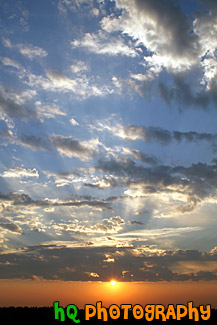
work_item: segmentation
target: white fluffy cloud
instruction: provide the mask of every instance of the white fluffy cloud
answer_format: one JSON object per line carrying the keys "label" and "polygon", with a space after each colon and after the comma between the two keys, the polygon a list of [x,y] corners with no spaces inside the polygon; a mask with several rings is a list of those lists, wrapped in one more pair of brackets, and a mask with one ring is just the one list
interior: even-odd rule
{"label": "white fluffy cloud", "polygon": [[73,126],[77,126],[80,124],[73,118],[72,119],[71,117],[70,122]]}
{"label": "white fluffy cloud", "polygon": [[37,178],[39,177],[39,173],[38,172],[35,168],[31,169],[27,169],[19,167],[15,167],[17,168],[12,168],[8,170],[3,172],[1,176],[3,177],[14,178],[30,177]]}
{"label": "white fluffy cloud", "polygon": [[217,12],[215,6],[208,12],[201,14],[195,14],[195,18],[191,21],[189,17],[175,3],[175,1],[155,0],[115,0],[116,7],[122,12],[119,16],[112,15],[104,17],[101,21],[101,28],[109,33],[118,31],[129,36],[136,42],[138,46],[142,45],[149,51],[149,55],[145,57],[144,66],[147,70],[144,76],[143,75],[133,76],[133,78],[145,78],[151,80],[158,75],[162,68],[166,68],[168,71],[177,72],[189,70],[196,66],[203,71],[204,76],[200,83],[207,84],[207,89],[210,90],[213,80],[217,73],[216,54],[217,43],[216,38],[216,31]]}
{"label": "white fluffy cloud", "polygon": [[122,14],[118,17],[108,16],[103,19],[101,23],[102,28],[108,32],[120,31],[125,34],[129,35],[136,42],[146,47],[148,51],[152,52],[152,58],[155,62],[168,68],[187,68],[193,64],[197,63],[197,55],[199,46],[197,41],[197,37],[194,33],[190,33],[191,29],[191,24],[187,17],[178,6],[176,6],[170,1],[148,0],[144,1],[138,0],[117,0],[116,5],[118,9],[122,10]]}
{"label": "white fluffy cloud", "polygon": [[204,76],[202,81],[206,86],[209,91],[213,81],[217,74],[217,60],[216,58],[217,40],[216,36],[217,32],[217,10],[211,10],[210,12],[204,15],[198,15],[194,21],[194,30],[198,37],[200,45],[201,51],[201,56],[202,58],[201,63],[204,69]]}

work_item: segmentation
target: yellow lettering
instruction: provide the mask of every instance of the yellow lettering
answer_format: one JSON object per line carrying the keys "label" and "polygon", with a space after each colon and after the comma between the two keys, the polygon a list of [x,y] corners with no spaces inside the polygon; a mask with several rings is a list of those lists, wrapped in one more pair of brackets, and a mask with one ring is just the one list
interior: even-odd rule
{"label": "yellow lettering", "polygon": [[211,314],[211,305],[207,305],[206,307],[206,311],[205,311],[203,306],[201,306],[203,305],[199,306],[201,314],[202,314],[201,317],[203,320],[208,320],[210,318]]}
{"label": "yellow lettering", "polygon": [[132,307],[132,305],[128,304],[123,304],[122,306],[121,304],[121,309],[125,310],[124,311],[124,319],[128,319],[129,315],[129,313],[128,315],[129,311]]}
{"label": "yellow lettering", "polygon": [[187,314],[188,310],[186,306],[184,305],[178,304],[177,307],[177,320],[181,320],[181,318],[185,317]]}
{"label": "yellow lettering", "polygon": [[168,305],[168,307],[166,315],[166,319],[169,319],[170,317],[171,315],[173,319],[176,319],[176,315],[174,307],[174,305]]}
{"label": "yellow lettering", "polygon": [[[146,314],[145,312],[145,317],[147,321],[152,321],[154,318],[155,309],[155,305],[147,305],[145,306],[145,310]],[[149,315],[150,313],[150,317]]]}
{"label": "yellow lettering", "polygon": [[133,315],[135,319],[139,319],[143,318],[144,314],[144,311],[142,306],[140,305],[135,305],[133,308]]}
{"label": "yellow lettering", "polygon": [[85,320],[89,320],[90,318],[95,316],[96,314],[96,308],[95,306],[90,304],[86,304],[85,307]]}
{"label": "yellow lettering", "polygon": [[195,307],[193,307],[193,302],[188,302],[188,309],[189,315],[189,319],[194,319],[194,321],[199,321],[199,313],[197,308]]}
{"label": "yellow lettering", "polygon": [[118,319],[120,316],[120,308],[116,305],[114,304],[110,306],[109,309],[109,313],[111,318],[114,319]]}
{"label": "yellow lettering", "polygon": [[98,302],[97,303],[97,318],[99,319],[103,319],[103,321],[108,321],[108,315],[107,311],[105,307],[102,307],[102,302],[100,301]]}
{"label": "yellow lettering", "polygon": [[155,317],[156,319],[160,319],[159,315],[160,316],[161,314],[162,318],[162,321],[166,321],[166,318],[164,313],[165,309],[166,308],[162,305],[156,305],[156,313]]}

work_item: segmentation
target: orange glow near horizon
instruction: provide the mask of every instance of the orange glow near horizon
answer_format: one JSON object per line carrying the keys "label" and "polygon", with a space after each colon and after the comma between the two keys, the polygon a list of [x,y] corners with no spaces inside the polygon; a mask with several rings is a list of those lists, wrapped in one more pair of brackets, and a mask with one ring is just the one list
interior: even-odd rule
{"label": "orange glow near horizon", "polygon": [[52,306],[54,301],[59,301],[62,306],[65,306],[69,304],[75,304],[80,308],[84,308],[84,304],[96,304],[97,301],[102,301],[105,307],[113,303],[122,304],[122,301],[131,301],[133,296],[136,304],[138,293],[136,287],[131,283],[119,282],[112,280],[109,282],[83,282],[57,281],[35,280],[37,281],[29,280],[0,280],[0,288],[1,292],[5,292],[5,295],[0,297],[0,306]]}
{"label": "orange glow near horizon", "polygon": [[217,308],[217,281],[203,282],[147,282],[143,283],[129,282],[118,282],[114,285],[111,285],[111,282],[77,282],[57,281],[35,280],[0,280],[0,291],[3,293],[0,297],[0,307],[9,306],[53,306],[53,301],[59,301],[60,305],[65,306],[69,304],[74,304],[83,309],[85,304],[96,304],[97,301],[101,301],[106,308],[113,303],[118,305],[125,304],[140,304],[145,306],[147,304],[162,304],[166,306],[169,304],[187,304],[188,301],[193,301],[195,306],[202,304],[211,304],[212,308]]}

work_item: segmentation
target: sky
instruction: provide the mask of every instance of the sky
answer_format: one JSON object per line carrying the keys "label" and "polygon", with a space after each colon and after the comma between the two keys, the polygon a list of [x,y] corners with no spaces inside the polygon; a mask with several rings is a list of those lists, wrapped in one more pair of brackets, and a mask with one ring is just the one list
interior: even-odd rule
{"label": "sky", "polygon": [[112,279],[125,283],[152,283],[161,287],[162,283],[207,283],[208,293],[211,284],[217,280],[217,190],[217,4],[215,0],[54,0],[50,1],[16,0],[1,0],[0,5],[0,69],[1,73],[0,88],[0,283],[30,282],[43,283],[106,283]]}

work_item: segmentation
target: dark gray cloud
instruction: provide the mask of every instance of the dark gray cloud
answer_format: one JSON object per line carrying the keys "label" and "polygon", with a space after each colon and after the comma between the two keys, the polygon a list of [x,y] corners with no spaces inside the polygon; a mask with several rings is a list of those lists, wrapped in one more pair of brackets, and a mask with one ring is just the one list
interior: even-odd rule
{"label": "dark gray cloud", "polygon": [[129,224],[134,225],[134,224],[137,225],[141,225],[139,226],[144,225],[144,223],[139,221],[133,220],[129,222],[131,223]]}
{"label": "dark gray cloud", "polygon": [[147,164],[154,165],[160,164],[159,163],[159,161],[154,155],[148,154],[138,150],[128,148],[124,148],[124,152],[127,154],[130,154],[136,158],[134,159],[136,159],[143,162]]}
{"label": "dark gray cloud", "polygon": [[75,177],[79,177],[82,175],[77,172],[73,172],[61,171],[56,173],[52,175],[50,175],[58,178],[63,178],[61,177],[66,178]]}
{"label": "dark gray cloud", "polygon": [[91,142],[82,142],[70,136],[54,135],[50,137],[50,140],[52,144],[60,153],[70,157],[74,156],[82,160],[85,160],[93,158],[98,152],[97,145],[97,143]]}
{"label": "dark gray cloud", "polygon": [[210,102],[212,98],[211,93],[206,91],[202,89],[198,92],[195,93],[192,89],[191,85],[185,81],[185,76],[181,74],[177,74],[173,76],[174,78],[174,82],[171,88],[161,82],[158,85],[159,92],[162,98],[167,104],[171,104],[173,101],[179,104],[180,105],[184,105],[184,107],[192,107],[190,106],[200,107],[204,109],[206,109],[210,103]]}
{"label": "dark gray cloud", "polygon": [[35,200],[33,199],[28,195],[23,193],[24,194],[14,193],[8,193],[6,194],[0,193],[0,199],[2,202],[6,201],[10,201],[12,205],[16,206],[41,207],[43,208],[48,207],[58,207],[65,206],[77,208],[82,207],[89,207],[93,209],[102,210],[110,210],[112,209],[110,205],[107,201],[94,198],[90,196],[77,196],[65,199],[54,200],[50,199]]}
{"label": "dark gray cloud", "polygon": [[183,57],[197,55],[197,51],[199,47],[198,42],[198,38],[194,33],[190,33],[192,26],[189,18],[181,9],[177,3],[177,1],[171,0],[136,0],[135,3],[141,15],[147,16],[152,18],[157,24],[159,28],[171,33],[168,38],[169,42],[167,43],[159,43],[158,47],[158,51],[166,51],[170,53],[174,53],[175,56]]}
{"label": "dark gray cloud", "polygon": [[116,182],[115,184],[111,182],[111,186],[122,187],[128,187],[134,185],[139,185],[141,194],[148,195],[146,194],[165,191],[169,193],[172,192],[185,194],[188,199],[187,205],[178,209],[183,212],[193,210],[198,202],[209,196],[215,196],[215,192],[217,185],[217,168],[216,164],[211,165],[200,163],[192,165],[188,167],[178,166],[174,167],[168,166],[159,166],[145,167],[136,164],[133,160],[124,158],[124,159],[118,158],[120,159],[103,160],[99,160],[96,169],[100,170],[116,177]]}
{"label": "dark gray cloud", "polygon": [[[181,131],[171,131],[164,129],[160,127],[152,127],[129,125],[131,126],[123,126],[123,132],[118,136],[120,136],[128,140],[133,140],[142,139],[146,142],[155,142],[159,143],[163,145],[167,145],[174,141],[180,142],[185,141],[189,143],[193,142],[206,141],[213,145],[217,140],[217,134],[205,133],[201,133],[194,131],[183,132]],[[156,158],[141,153],[131,149],[131,153],[136,157],[136,156],[145,162],[150,158],[155,159],[149,162],[151,163],[157,163]]]}
{"label": "dark gray cloud", "polygon": [[145,167],[136,164],[134,160],[128,158],[124,159],[120,158],[119,159],[103,160],[102,159],[98,161],[98,165],[95,167],[98,169],[111,174],[125,178],[129,181],[129,184],[137,180],[140,181],[144,181],[148,184],[164,184],[165,186],[174,183],[173,178],[171,175],[171,167],[167,166],[160,166],[149,168],[151,167]]}
{"label": "dark gray cloud", "polygon": [[16,141],[20,144],[27,147],[31,148],[33,150],[43,150],[51,152],[57,150],[59,153],[69,157],[76,157],[82,160],[87,160],[92,158],[99,153],[97,145],[97,141],[95,142],[91,140],[89,142],[81,141],[70,136],[65,136],[57,134],[47,136],[45,133],[39,136],[28,134],[23,133],[17,137]]}
{"label": "dark gray cloud", "polygon": [[165,84],[165,75],[163,76],[164,81],[159,83],[158,87],[161,97],[169,104],[173,103],[181,105],[181,109],[189,107],[195,107],[204,109],[208,108],[210,103],[216,105],[216,63],[215,52],[216,48],[215,43],[215,25],[217,9],[215,0],[206,1],[202,0],[198,1],[194,11],[190,12],[183,10],[182,1],[170,0],[120,0],[115,3],[118,8],[123,9],[122,15],[117,19],[105,17],[102,21],[102,27],[110,32],[119,30],[128,35],[146,48],[149,54],[145,58],[145,64],[146,68],[136,81],[131,79],[129,83],[132,89],[141,96],[147,96],[153,88],[162,71],[168,73],[168,78],[172,77],[170,85]]}
{"label": "dark gray cloud", "polygon": [[47,151],[52,151],[51,148],[51,146],[48,138],[46,136],[42,137],[44,138],[32,135],[21,135],[20,139],[19,140],[22,145],[29,147],[34,150],[38,150],[39,149]]}
{"label": "dark gray cloud", "polygon": [[18,119],[25,120],[35,118],[37,117],[36,112],[30,108],[24,103],[15,102],[10,96],[10,92],[5,89],[4,90],[1,86],[0,91],[0,111],[6,114],[11,118],[14,119]]}
{"label": "dark gray cloud", "polygon": [[0,227],[4,229],[8,230],[12,232],[18,233],[22,233],[22,232],[21,228],[17,225],[13,223],[4,222],[0,222]]}
{"label": "dark gray cloud", "polygon": [[[17,278],[32,278],[35,276],[50,280],[57,279],[68,281],[87,281],[91,279],[93,281],[108,281],[113,277],[120,281],[181,281],[192,280],[196,281],[205,280],[216,280],[217,258],[216,253],[204,253],[194,250],[177,250],[171,251],[159,250],[155,247],[149,246],[128,247],[124,248],[108,247],[76,247],[78,248],[69,247],[63,243],[58,245],[54,244],[41,245],[28,247],[19,252],[5,253],[0,253],[0,278],[4,279]],[[99,277],[94,277],[95,273]]]}
{"label": "dark gray cloud", "polygon": [[217,140],[217,134],[204,133],[200,133],[193,131],[185,132],[173,131],[173,137],[176,141],[181,142],[181,141],[194,142],[205,141],[209,142],[213,142]]}
{"label": "dark gray cloud", "polygon": [[178,166],[173,168],[173,173],[176,174],[176,173],[185,176],[189,181],[188,180],[189,184],[188,187],[191,188],[192,194],[196,195],[202,199],[202,198],[213,194],[214,196],[217,185],[217,166],[216,164],[210,165],[203,163],[199,163],[197,164],[193,164],[189,167]]}
{"label": "dark gray cloud", "polygon": [[129,140],[140,138],[144,139],[146,141],[155,141],[159,142],[163,144],[167,144],[172,141],[172,137],[171,133],[167,130],[163,129],[159,127],[153,127],[137,126],[132,125],[124,127],[124,137]]}
{"label": "dark gray cloud", "polygon": [[[60,135],[53,135],[49,136],[45,135],[41,136],[22,134],[16,138],[18,139],[13,138],[13,140],[24,146],[28,147],[33,150],[42,150],[52,152],[56,151],[69,157],[76,157],[82,160],[86,160],[91,159],[95,156],[100,153],[97,142],[83,142],[74,138]],[[183,132],[181,131],[170,131],[159,127],[130,125],[128,126],[123,126],[122,132],[117,135],[127,140],[133,141],[140,139],[146,142],[155,142],[164,145],[169,145],[173,140],[179,143],[183,142],[192,143],[197,143],[200,141],[204,141],[208,142],[214,152],[217,144],[217,134],[205,133],[201,133],[194,131]],[[125,148],[125,153],[133,156],[138,160],[151,165],[156,165],[160,163],[159,159],[153,155],[135,149]],[[12,138],[10,130],[8,128],[4,128],[0,134],[2,137],[11,139]]]}

